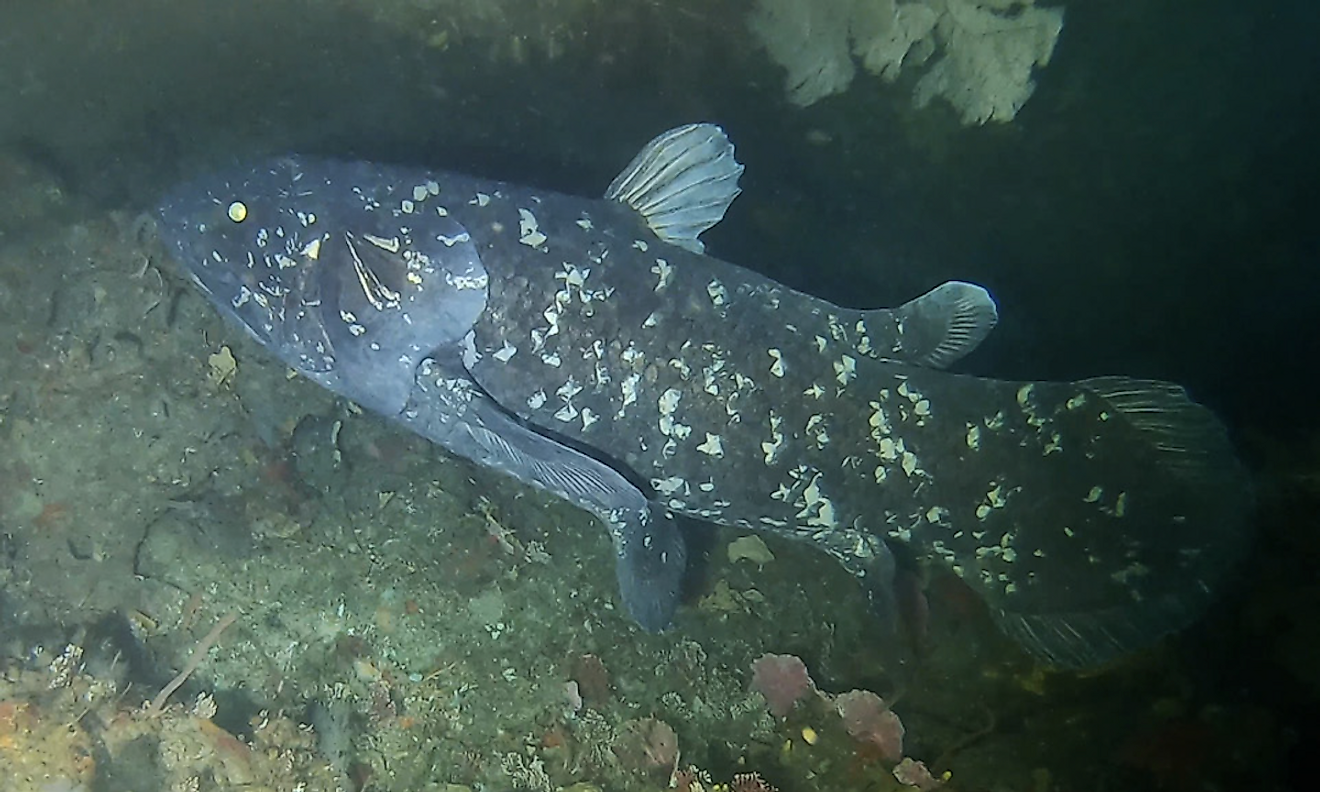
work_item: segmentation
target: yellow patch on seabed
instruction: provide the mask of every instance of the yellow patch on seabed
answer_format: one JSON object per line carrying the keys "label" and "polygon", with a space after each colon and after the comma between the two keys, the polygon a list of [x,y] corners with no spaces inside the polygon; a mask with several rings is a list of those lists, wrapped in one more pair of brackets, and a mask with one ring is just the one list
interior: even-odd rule
{"label": "yellow patch on seabed", "polygon": [[775,557],[761,539],[753,534],[733,540],[727,547],[728,560],[732,565],[740,560],[748,560],[756,564],[760,567],[769,562],[775,560]]}
{"label": "yellow patch on seabed", "polygon": [[222,387],[231,385],[236,374],[237,364],[228,345],[221,347],[218,351],[208,357],[209,370],[208,379],[214,387]]}

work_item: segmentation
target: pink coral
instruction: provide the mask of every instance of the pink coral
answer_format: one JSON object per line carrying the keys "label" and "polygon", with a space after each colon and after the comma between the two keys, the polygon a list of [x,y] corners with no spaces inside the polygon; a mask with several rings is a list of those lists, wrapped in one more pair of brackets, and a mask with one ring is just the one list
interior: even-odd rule
{"label": "pink coral", "polygon": [[764,654],[752,664],[753,676],[751,687],[754,691],[761,693],[767,701],[770,712],[780,718],[785,717],[800,700],[817,689],[801,659],[793,655]]}
{"label": "pink coral", "polygon": [[879,696],[869,691],[854,690],[835,697],[834,703],[849,734],[859,741],[875,746],[883,759],[889,762],[898,762],[902,757],[902,743],[905,729],[898,717]]}

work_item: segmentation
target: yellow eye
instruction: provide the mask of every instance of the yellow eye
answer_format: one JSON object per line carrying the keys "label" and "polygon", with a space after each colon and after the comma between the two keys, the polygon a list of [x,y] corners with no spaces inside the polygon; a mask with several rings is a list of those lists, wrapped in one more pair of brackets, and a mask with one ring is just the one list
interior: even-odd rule
{"label": "yellow eye", "polygon": [[235,201],[229,205],[227,212],[229,219],[236,223],[240,223],[244,221],[247,215],[247,207],[241,201]]}

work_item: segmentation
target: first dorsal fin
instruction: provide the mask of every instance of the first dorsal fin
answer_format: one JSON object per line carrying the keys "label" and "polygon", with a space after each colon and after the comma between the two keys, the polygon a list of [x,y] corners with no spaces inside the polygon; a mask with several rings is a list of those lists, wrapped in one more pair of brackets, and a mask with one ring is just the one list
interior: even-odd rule
{"label": "first dorsal fin", "polygon": [[618,201],[634,208],[660,239],[693,252],[704,253],[704,245],[697,237],[718,222],[740,190],[737,183],[744,167],[735,160],[733,146],[721,128],[713,124],[701,123],[672,129],[651,140],[611,183],[605,194],[605,199]]}

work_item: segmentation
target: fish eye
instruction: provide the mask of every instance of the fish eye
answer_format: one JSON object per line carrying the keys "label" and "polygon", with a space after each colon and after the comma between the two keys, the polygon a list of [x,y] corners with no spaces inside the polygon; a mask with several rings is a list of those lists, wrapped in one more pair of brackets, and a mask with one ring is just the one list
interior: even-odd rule
{"label": "fish eye", "polygon": [[232,222],[237,223],[241,223],[246,219],[248,212],[246,205],[240,201],[234,201],[228,206],[227,215]]}

